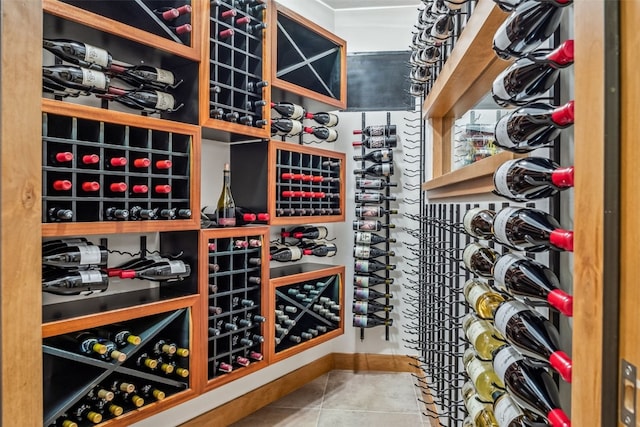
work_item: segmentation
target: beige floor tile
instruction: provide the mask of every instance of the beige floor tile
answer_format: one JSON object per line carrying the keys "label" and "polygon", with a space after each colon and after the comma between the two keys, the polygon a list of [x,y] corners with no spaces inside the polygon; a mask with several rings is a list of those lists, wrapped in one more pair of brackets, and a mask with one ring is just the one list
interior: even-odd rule
{"label": "beige floor tile", "polygon": [[321,409],[308,409],[298,408],[294,409],[282,408],[276,408],[268,406],[233,424],[229,427],[316,427]]}
{"label": "beige floor tile", "polygon": [[411,377],[409,373],[390,373],[378,372],[356,373],[345,371],[331,371],[329,376],[322,408],[327,409],[359,410],[364,411],[397,412],[411,412],[418,414],[419,410]]}
{"label": "beige floor tile", "polygon": [[323,395],[328,381],[329,373],[317,378],[309,383],[269,405],[269,407],[286,408],[320,408],[323,399]]}
{"label": "beige floor tile", "polygon": [[369,412],[359,411],[337,410],[323,409],[321,412],[318,427],[355,427],[359,426],[376,427],[387,427],[391,426],[402,427],[423,427],[423,423],[418,413]]}

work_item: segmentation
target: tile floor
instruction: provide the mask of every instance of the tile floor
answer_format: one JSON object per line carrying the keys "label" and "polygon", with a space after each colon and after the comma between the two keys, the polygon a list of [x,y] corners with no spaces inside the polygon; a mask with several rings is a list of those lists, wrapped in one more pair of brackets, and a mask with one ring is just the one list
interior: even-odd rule
{"label": "tile floor", "polygon": [[417,400],[419,389],[414,386],[410,373],[386,372],[358,372],[335,370],[320,377],[288,395],[235,423],[230,427],[354,427],[358,426],[377,427],[430,427],[429,419],[421,415],[423,404]]}

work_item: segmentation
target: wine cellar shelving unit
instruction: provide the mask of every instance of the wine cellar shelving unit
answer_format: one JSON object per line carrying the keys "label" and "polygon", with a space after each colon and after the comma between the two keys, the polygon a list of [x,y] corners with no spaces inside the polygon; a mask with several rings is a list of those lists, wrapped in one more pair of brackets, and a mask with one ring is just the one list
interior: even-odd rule
{"label": "wine cellar shelving unit", "polygon": [[[241,168],[246,172],[232,180],[232,190],[236,203],[258,212],[269,212],[271,225],[299,224],[318,222],[344,222],[345,190],[345,154],[331,151],[296,145],[272,140],[268,143],[242,144],[231,146],[231,168]],[[322,177],[322,181],[313,182],[301,177],[294,179],[283,179],[283,174],[303,175],[307,177]],[[267,183],[267,188],[262,191],[255,191],[255,183]]]}
{"label": "wine cellar shelving unit", "polygon": [[[203,315],[207,318],[205,331],[207,346],[207,388],[211,388],[248,374],[265,366],[268,362],[266,355],[268,346],[264,339],[269,317],[267,313],[268,301],[268,270],[262,265],[267,264],[268,255],[266,243],[269,228],[265,226],[215,230],[201,230],[201,257],[208,262],[203,262],[200,274],[202,295],[207,295]],[[236,361],[237,356],[247,359],[244,366]],[[263,357],[252,357],[257,353]],[[227,371],[224,366],[233,369]]]}
{"label": "wine cellar shelving unit", "polygon": [[270,110],[267,106],[270,101],[267,76],[269,57],[265,41],[267,33],[264,29],[266,12],[260,7],[247,3],[241,6],[231,1],[210,2],[209,17],[209,33],[201,67],[201,80],[207,83],[208,91],[201,91],[201,124],[205,127],[230,132],[229,136],[225,138],[223,134],[209,130],[207,134],[233,142],[247,137],[268,138],[269,132],[267,122],[270,117]]}
{"label": "wine cellar shelving unit", "polygon": [[[344,333],[344,291],[343,282],[345,267],[341,266],[333,266],[311,263],[298,263],[280,267],[272,268],[270,272],[270,286],[274,291],[273,311],[282,310],[294,323],[280,333],[276,329],[274,321],[269,323],[270,329],[269,336],[264,338],[275,344],[274,352],[270,360],[274,362],[279,361],[340,335]],[[296,297],[291,290],[295,290],[296,295],[307,292],[308,296],[304,301]],[[326,327],[326,332],[321,332],[317,329],[318,325]],[[311,285],[318,293],[314,295],[309,292]],[[292,337],[299,337],[301,340],[292,341]],[[331,302],[335,303],[332,310]],[[311,334],[308,329],[314,329]]]}

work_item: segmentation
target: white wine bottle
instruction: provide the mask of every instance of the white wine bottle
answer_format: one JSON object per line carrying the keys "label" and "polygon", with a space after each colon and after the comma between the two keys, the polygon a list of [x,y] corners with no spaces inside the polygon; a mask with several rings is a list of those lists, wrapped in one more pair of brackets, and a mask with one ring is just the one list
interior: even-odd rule
{"label": "white wine bottle", "polygon": [[223,171],[223,187],[217,204],[216,221],[219,227],[232,227],[236,225],[236,219],[235,212],[236,206],[230,188],[230,167],[229,163],[225,163]]}
{"label": "white wine bottle", "polygon": [[470,313],[462,320],[463,329],[467,338],[471,343],[480,357],[486,360],[491,360],[493,352],[505,344],[505,342],[503,338],[490,322],[480,319],[476,316]]}

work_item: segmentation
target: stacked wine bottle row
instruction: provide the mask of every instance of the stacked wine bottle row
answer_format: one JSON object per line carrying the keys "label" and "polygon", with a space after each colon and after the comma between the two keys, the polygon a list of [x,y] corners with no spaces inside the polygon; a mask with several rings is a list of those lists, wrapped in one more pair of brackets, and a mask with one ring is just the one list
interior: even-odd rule
{"label": "stacked wine bottle row", "polygon": [[336,329],[340,325],[342,308],[339,293],[340,275],[333,275],[290,285],[276,287],[275,312],[275,337],[276,353],[283,351],[303,342],[313,340],[314,338]]}
{"label": "stacked wine bottle row", "polygon": [[263,19],[267,5],[262,1],[227,1],[215,0],[210,2],[209,69],[209,118],[254,127],[263,128],[268,123],[263,118],[267,103],[263,98],[263,90],[268,84],[263,78],[263,30],[267,27]]}
{"label": "stacked wine bottle row", "polygon": [[190,135],[46,113],[43,116],[43,222],[78,222],[144,220],[171,220],[191,218],[190,179],[190,158],[192,139]]}
{"label": "stacked wine bottle row", "polygon": [[[335,142],[338,137],[338,133],[334,128],[339,122],[338,116],[332,113],[323,112],[315,113],[308,112],[300,105],[285,101],[277,103],[271,102],[271,108],[280,114],[281,118],[273,118],[270,123],[271,129],[271,134],[280,136],[284,138],[298,136],[302,137],[303,134],[309,134],[314,136],[317,140],[325,142]],[[302,120],[308,118],[321,126],[304,126]]]}
{"label": "stacked wine bottle row", "polygon": [[412,96],[420,97],[428,93],[456,43],[459,36],[474,9],[475,0],[424,0],[418,9],[417,21],[414,26],[416,30],[412,32],[411,55],[409,63],[411,70],[409,75],[411,84],[409,90]]}
{"label": "stacked wine bottle row", "polygon": [[[389,340],[389,327],[394,325],[389,313],[394,309],[389,300],[394,297],[390,292],[390,284],[394,282],[389,276],[389,272],[395,268],[391,260],[396,254],[389,247],[396,240],[391,238],[389,230],[396,226],[390,223],[391,215],[399,213],[396,209],[390,209],[390,202],[396,199],[390,195],[390,188],[398,185],[390,180],[394,174],[393,151],[397,141],[396,126],[392,124],[371,126],[366,126],[366,114],[362,113],[363,126],[361,130],[356,130],[353,134],[361,134],[364,140],[353,145],[361,147],[361,153],[352,157],[361,166],[353,170],[356,176],[355,215],[358,219],[353,221],[353,228],[355,232],[353,255],[355,259],[353,318],[353,327],[366,328],[384,325],[386,339]],[[383,146],[367,152],[367,146],[372,147],[372,140]],[[377,285],[384,285],[382,292],[372,288]],[[382,271],[382,277],[374,273]],[[381,231],[383,235],[374,234]]]}
{"label": "stacked wine bottle row", "polygon": [[262,251],[263,235],[245,235],[221,238],[208,237],[210,232],[203,231],[208,251],[208,373],[208,378],[212,379],[262,360],[264,338],[262,324],[265,320],[262,309]]}
{"label": "stacked wine bottle row", "polygon": [[65,2],[92,12],[99,15],[124,23],[130,26],[167,39],[180,44],[191,45],[192,18],[191,14],[192,9],[190,0],[166,1],[161,2],[150,0],[124,0],[118,8],[103,2],[89,2],[81,0],[65,0]]}
{"label": "stacked wine bottle row", "polygon": [[189,388],[189,361],[190,357],[189,334],[189,312],[187,308],[169,313],[151,316],[117,324],[107,325],[67,334],[47,337],[43,340],[44,364],[44,426],[90,426],[155,403]]}
{"label": "stacked wine bottle row", "polygon": [[305,226],[298,226],[287,230],[283,229],[280,242],[271,242],[269,250],[270,256],[270,260],[282,262],[300,261],[305,255],[310,255],[320,257],[330,257],[335,256],[337,252],[337,248],[335,244],[327,241],[328,231],[326,227],[322,226],[317,226],[307,225]]}

